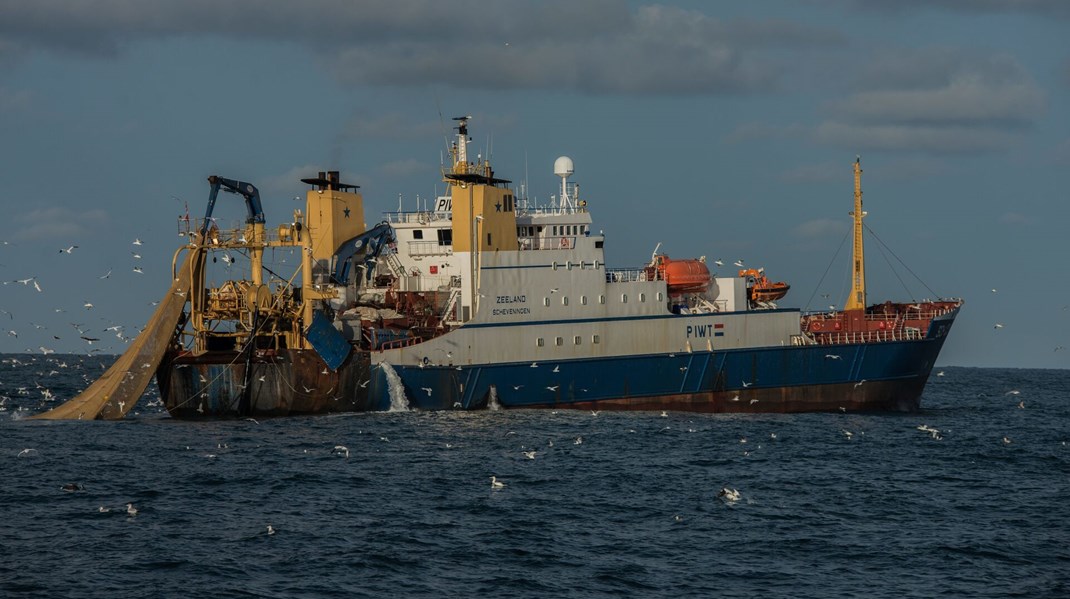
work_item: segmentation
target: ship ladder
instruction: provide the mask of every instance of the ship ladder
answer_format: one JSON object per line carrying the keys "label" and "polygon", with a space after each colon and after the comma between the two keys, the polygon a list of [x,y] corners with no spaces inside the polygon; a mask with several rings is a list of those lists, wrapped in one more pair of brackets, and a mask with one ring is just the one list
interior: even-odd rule
{"label": "ship ladder", "polygon": [[460,322],[451,317],[451,316],[460,296],[461,292],[460,288],[453,288],[447,301],[445,308],[441,314],[439,326],[441,329],[443,323],[452,324],[457,324]]}
{"label": "ship ladder", "polygon": [[386,259],[387,265],[396,277],[401,278],[408,276],[408,274],[404,266],[396,254],[387,254]]}

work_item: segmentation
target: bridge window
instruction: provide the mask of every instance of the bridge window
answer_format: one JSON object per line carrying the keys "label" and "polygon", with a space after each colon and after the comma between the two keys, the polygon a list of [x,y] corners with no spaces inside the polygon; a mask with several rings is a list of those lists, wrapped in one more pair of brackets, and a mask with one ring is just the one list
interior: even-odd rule
{"label": "bridge window", "polygon": [[487,233],[487,244],[488,246],[492,245],[492,235],[491,233]]}
{"label": "bridge window", "polygon": [[413,235],[413,239],[423,239],[423,230],[421,229],[414,229],[412,233]]}
{"label": "bridge window", "polygon": [[437,229],[438,245],[443,246],[452,246],[452,229],[448,228],[443,229]]}
{"label": "bridge window", "polygon": [[563,344],[563,338],[561,337],[556,337],[555,340],[555,344],[558,346],[562,346]]}
{"label": "bridge window", "polygon": [[543,338],[539,337],[541,338],[537,338],[536,343],[537,347],[543,347],[545,343]]}

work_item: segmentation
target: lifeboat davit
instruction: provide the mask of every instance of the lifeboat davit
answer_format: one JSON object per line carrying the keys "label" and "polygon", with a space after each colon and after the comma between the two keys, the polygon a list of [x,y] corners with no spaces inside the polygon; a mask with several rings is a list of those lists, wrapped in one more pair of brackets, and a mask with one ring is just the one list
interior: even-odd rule
{"label": "lifeboat davit", "polygon": [[779,300],[785,296],[790,289],[790,285],[784,282],[773,282],[769,281],[762,270],[749,269],[739,270],[739,276],[747,278],[754,282],[749,288],[749,297],[751,302],[767,302]]}
{"label": "lifeboat davit", "polygon": [[704,261],[693,259],[672,260],[666,255],[660,255],[655,257],[655,267],[660,278],[666,281],[668,293],[674,295],[689,293],[700,293],[706,291],[713,279]]}

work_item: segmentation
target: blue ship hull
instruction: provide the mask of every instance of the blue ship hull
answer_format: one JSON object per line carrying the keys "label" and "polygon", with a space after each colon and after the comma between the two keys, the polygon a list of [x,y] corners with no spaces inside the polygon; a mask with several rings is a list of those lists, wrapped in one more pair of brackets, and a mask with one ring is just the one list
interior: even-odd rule
{"label": "blue ship hull", "polygon": [[[668,409],[707,412],[782,412],[852,410],[912,411],[918,409],[921,394],[945,337],[912,341],[826,346],[786,347],[573,360],[560,362],[499,364],[464,367],[394,367],[413,408],[431,410],[485,408],[492,400],[506,408],[553,408]],[[385,393],[389,386],[380,366],[375,386]]]}

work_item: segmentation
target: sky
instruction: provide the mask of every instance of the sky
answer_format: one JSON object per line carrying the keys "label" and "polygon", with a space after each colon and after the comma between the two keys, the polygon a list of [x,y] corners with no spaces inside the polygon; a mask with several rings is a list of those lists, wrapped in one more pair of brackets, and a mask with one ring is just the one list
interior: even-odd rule
{"label": "sky", "polygon": [[[0,1],[0,352],[121,352],[167,291],[180,214],[203,215],[211,174],[252,182],[260,189],[268,224],[290,222],[306,187],[298,180],[330,168],[361,187],[369,225],[400,205],[410,211],[444,191],[439,168],[453,116],[469,115],[476,152],[490,156],[498,176],[526,185],[530,200],[546,204],[559,185],[551,167],[558,156],[568,155],[597,229],[605,232],[607,265],[626,268],[647,262],[657,243],[671,257],[739,260],[793,286],[779,306],[817,310],[841,304],[849,289],[846,236],[853,199],[852,162],[861,155],[867,228],[867,279],[870,303],[959,296],[967,301],[937,363],[943,366],[1070,368],[1070,345],[1070,287],[1066,230],[1070,222],[1070,3],[1065,0],[771,0],[644,3],[619,0],[368,0]],[[215,216],[236,226],[244,217],[244,205],[228,194],[217,207]],[[213,282],[238,275],[213,267]],[[275,255],[271,265],[286,270],[288,257]]]}

